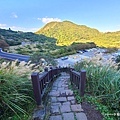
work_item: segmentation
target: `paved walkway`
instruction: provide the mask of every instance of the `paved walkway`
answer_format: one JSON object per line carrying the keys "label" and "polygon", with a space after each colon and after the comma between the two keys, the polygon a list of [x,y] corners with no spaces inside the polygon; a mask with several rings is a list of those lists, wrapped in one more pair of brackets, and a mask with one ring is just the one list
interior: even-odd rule
{"label": "paved walkway", "polygon": [[65,73],[60,73],[63,74],[59,77],[57,79],[53,84],[52,90],[51,90],[49,94],[51,103],[50,110],[51,112],[49,120],[87,120],[87,118],[82,108],[81,109],[81,104],[77,104],[75,100],[75,98],[73,94],[73,91],[68,88],[69,80],[69,76],[70,78],[69,74]]}

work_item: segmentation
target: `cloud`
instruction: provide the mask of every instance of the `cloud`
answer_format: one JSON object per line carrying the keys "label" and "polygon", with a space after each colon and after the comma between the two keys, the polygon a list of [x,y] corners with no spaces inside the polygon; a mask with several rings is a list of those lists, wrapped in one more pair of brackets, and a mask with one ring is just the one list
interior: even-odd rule
{"label": "cloud", "polygon": [[46,18],[37,18],[37,19],[42,21],[42,22],[46,24],[53,21],[61,22],[62,20],[58,18],[50,18],[44,17]]}
{"label": "cloud", "polygon": [[12,13],[12,18],[18,18],[18,15],[16,13]]}
{"label": "cloud", "polygon": [[1,29],[2,28],[8,26],[5,24],[0,24]]}
{"label": "cloud", "polygon": [[11,26],[11,28],[10,26],[11,30],[17,31],[30,32],[34,32],[38,30],[40,28],[28,28],[17,26]]}
{"label": "cloud", "polygon": [[40,28],[28,28],[17,26],[10,26],[6,24],[1,24],[0,22],[0,28],[3,29],[7,29],[8,31],[9,28],[14,31],[18,31],[29,32],[35,32]]}
{"label": "cloud", "polygon": [[7,24],[1,24],[0,22],[0,28],[2,29],[6,29],[7,28]]}
{"label": "cloud", "polygon": [[12,30],[17,31],[30,32],[35,32],[40,28],[30,28],[17,26],[10,26],[9,28]]}

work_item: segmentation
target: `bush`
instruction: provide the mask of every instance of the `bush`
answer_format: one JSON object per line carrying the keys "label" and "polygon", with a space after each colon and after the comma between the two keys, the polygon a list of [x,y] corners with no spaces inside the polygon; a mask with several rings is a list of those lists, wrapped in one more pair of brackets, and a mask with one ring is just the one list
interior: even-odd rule
{"label": "bush", "polygon": [[120,109],[120,78],[120,70],[118,70],[112,66],[106,65],[104,65],[104,66],[93,63],[90,61],[91,62],[85,61],[82,62],[75,65],[75,68],[78,72],[81,69],[86,69],[87,73],[87,77],[86,92],[88,93],[95,98],[101,103],[108,106],[109,110],[113,111],[115,113],[119,113]]}
{"label": "bush", "polygon": [[48,53],[44,54],[46,53],[35,52],[37,53],[35,53],[31,56],[31,60],[34,64],[35,63],[39,64],[37,63],[42,64],[43,61],[40,59],[44,59],[47,63],[48,64],[46,65],[51,64],[55,66],[56,64],[56,63],[53,57]]}
{"label": "bush", "polygon": [[[19,63],[15,62],[9,63],[11,62],[4,62],[0,64],[0,119],[6,120],[11,118],[12,120],[16,120],[20,119],[24,120],[24,116],[27,120],[29,116],[28,111],[29,113],[32,108],[34,106],[34,102],[33,98],[32,89],[31,81],[28,77],[31,72],[31,65],[24,62]],[[33,106],[32,107],[28,107],[31,106]]]}
{"label": "bush", "polygon": [[118,48],[114,47],[112,48],[107,48],[105,53],[112,53],[118,51]]}
{"label": "bush", "polygon": [[120,56],[119,54],[116,58],[116,63],[120,63]]}
{"label": "bush", "polygon": [[120,69],[120,56],[119,54],[116,58],[116,62],[118,65],[118,69]]}
{"label": "bush", "polygon": [[4,49],[9,47],[9,46],[4,40],[0,40],[0,49],[1,47],[4,51]]}

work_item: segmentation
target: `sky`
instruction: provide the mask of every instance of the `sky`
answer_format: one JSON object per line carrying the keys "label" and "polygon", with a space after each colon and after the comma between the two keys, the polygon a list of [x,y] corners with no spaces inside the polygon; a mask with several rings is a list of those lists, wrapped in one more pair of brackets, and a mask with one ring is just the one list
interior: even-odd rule
{"label": "sky", "polygon": [[116,31],[120,31],[120,0],[0,0],[0,28],[7,29],[11,28],[12,30],[19,31],[30,32],[34,32],[43,27],[47,23],[52,21],[56,21],[61,22],[67,20],[80,25],[85,25],[89,27],[97,29],[101,32]]}

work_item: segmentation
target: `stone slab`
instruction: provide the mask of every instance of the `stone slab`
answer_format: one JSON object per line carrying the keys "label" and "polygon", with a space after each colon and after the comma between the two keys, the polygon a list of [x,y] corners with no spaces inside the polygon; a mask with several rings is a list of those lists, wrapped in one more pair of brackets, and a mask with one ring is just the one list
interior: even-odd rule
{"label": "stone slab", "polygon": [[73,96],[69,96],[71,97],[67,97],[68,101],[76,100],[75,99],[75,97]]}
{"label": "stone slab", "polygon": [[71,108],[73,112],[80,112],[84,110],[82,109],[80,104],[76,104],[78,105],[71,105]]}
{"label": "stone slab", "polygon": [[77,120],[87,120],[87,115],[86,117],[85,113],[81,113],[83,112],[79,113],[75,113],[76,117]]}
{"label": "stone slab", "polygon": [[53,103],[57,102],[57,98],[55,97],[51,97],[51,102]]}
{"label": "stone slab", "polygon": [[76,120],[74,118],[74,114],[72,113],[63,113],[63,120]]}
{"label": "stone slab", "polygon": [[60,106],[60,109],[61,113],[71,112],[69,111],[71,111],[70,106],[71,105],[68,104]]}
{"label": "stone slab", "polygon": [[50,119],[48,120],[62,120],[62,116],[61,115],[57,115],[55,116],[50,116]]}
{"label": "stone slab", "polygon": [[59,106],[51,106],[51,113],[54,114],[60,114]]}
{"label": "stone slab", "polygon": [[58,90],[60,91],[60,95],[61,97],[65,97],[66,95],[66,91],[64,90],[60,90],[62,91]]}
{"label": "stone slab", "polygon": [[61,104],[65,105],[69,105],[72,104],[68,101],[69,102],[64,102]]}
{"label": "stone slab", "polygon": [[57,91],[58,89],[58,91],[62,91],[66,89],[63,87],[58,87]]}
{"label": "stone slab", "polygon": [[54,97],[59,96],[60,92],[59,94],[59,91],[53,91],[49,93],[49,96],[53,96]]}
{"label": "stone slab", "polygon": [[73,96],[73,91],[71,90],[66,90],[66,95],[69,96]]}
{"label": "stone slab", "polygon": [[51,103],[51,106],[61,106],[61,103],[59,102],[55,102],[57,103]]}
{"label": "stone slab", "polygon": [[66,102],[67,101],[66,97],[57,97],[57,100],[60,102]]}

